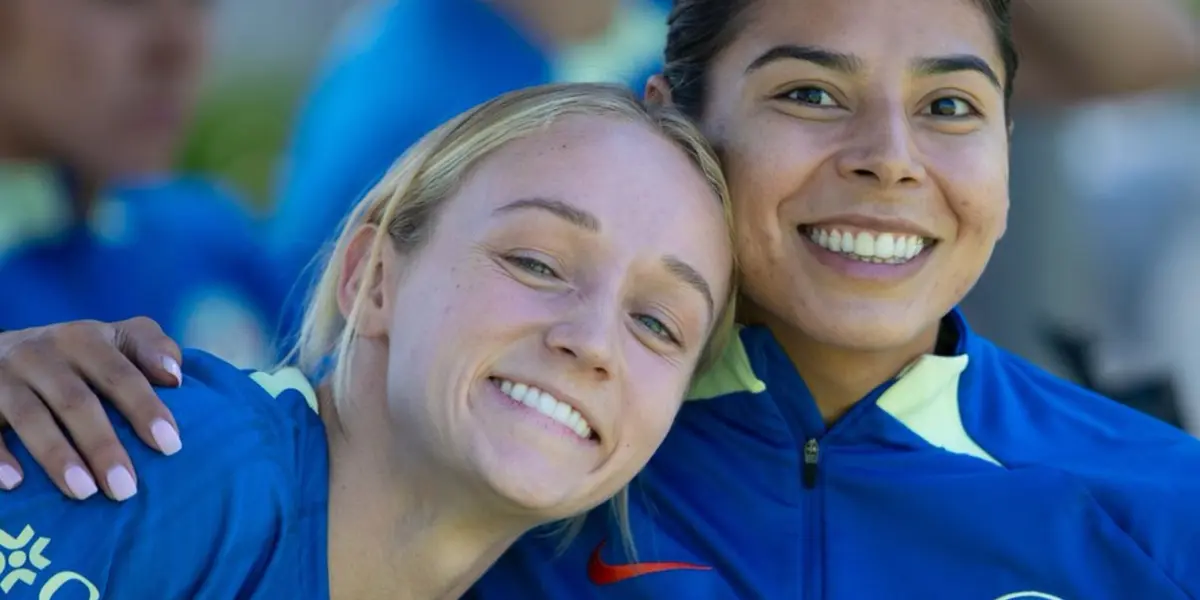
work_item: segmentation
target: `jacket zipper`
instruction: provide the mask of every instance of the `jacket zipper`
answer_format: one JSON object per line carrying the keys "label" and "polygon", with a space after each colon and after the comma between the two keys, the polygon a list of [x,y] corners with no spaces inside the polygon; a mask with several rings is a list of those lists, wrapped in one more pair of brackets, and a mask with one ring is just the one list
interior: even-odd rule
{"label": "jacket zipper", "polygon": [[810,490],[815,487],[818,472],[820,447],[817,439],[811,438],[805,444],[803,450],[803,468],[802,479],[804,488]]}
{"label": "jacket zipper", "polygon": [[822,583],[823,563],[821,554],[823,533],[822,528],[822,494],[816,488],[818,481],[820,454],[820,444],[816,438],[810,438],[804,443],[803,452],[802,483],[805,490],[809,492],[807,500],[807,521],[805,561],[804,570],[806,574],[803,597],[810,600],[819,600],[822,596]]}

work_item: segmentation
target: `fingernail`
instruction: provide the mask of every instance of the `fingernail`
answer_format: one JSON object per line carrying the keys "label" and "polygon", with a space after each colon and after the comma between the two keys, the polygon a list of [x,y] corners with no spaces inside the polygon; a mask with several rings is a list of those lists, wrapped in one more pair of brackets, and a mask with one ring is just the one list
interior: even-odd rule
{"label": "fingernail", "polygon": [[68,488],[77,499],[82,500],[89,498],[98,491],[97,485],[91,476],[81,467],[73,465],[66,470],[65,479]]}
{"label": "fingernail", "polygon": [[106,480],[110,490],[115,500],[119,501],[123,501],[133,496],[137,493],[136,483],[128,470],[122,466],[117,466],[109,470],[106,476]]}
{"label": "fingernail", "polygon": [[178,362],[173,358],[168,356],[162,358],[162,366],[167,371],[176,379],[176,385],[178,386],[182,384],[183,379],[180,366]]}
{"label": "fingernail", "polygon": [[182,447],[182,443],[177,431],[169,423],[162,419],[157,419],[152,423],[150,431],[153,439],[161,452],[165,455],[170,456],[178,452]]}
{"label": "fingernail", "polygon": [[22,476],[16,469],[9,465],[5,464],[0,464],[0,486],[7,490],[13,490],[22,480]]}

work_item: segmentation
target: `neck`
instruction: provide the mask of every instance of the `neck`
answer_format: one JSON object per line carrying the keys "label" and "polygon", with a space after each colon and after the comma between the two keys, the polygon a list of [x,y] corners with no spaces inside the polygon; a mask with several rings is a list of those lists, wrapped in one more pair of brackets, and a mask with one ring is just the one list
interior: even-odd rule
{"label": "neck", "polygon": [[[0,123],[0,164],[6,163],[13,164],[49,165],[57,163],[49,153],[39,150],[36,145],[25,142],[11,133],[11,129]],[[77,216],[81,218],[87,215],[96,202],[104,186],[100,178],[82,176],[77,173],[73,173],[75,178],[70,200]],[[6,136],[6,129],[10,130]]]}
{"label": "neck", "polygon": [[[328,562],[331,600],[406,599],[455,599],[463,595],[519,536],[537,524],[501,513],[487,492],[448,482],[445,473],[432,466],[428,456],[409,451],[399,452],[390,435],[384,435],[392,422],[382,410],[375,414],[326,416],[330,461],[329,536]],[[321,393],[321,414],[335,415],[328,393]],[[399,456],[414,457],[406,461]]]}
{"label": "neck", "polygon": [[811,393],[826,423],[831,423],[837,420],[874,389],[897,375],[921,356],[935,351],[940,321],[907,344],[894,348],[865,350],[833,346],[814,339],[803,332],[754,307],[748,307],[746,313],[749,321],[767,326],[784,350]]}

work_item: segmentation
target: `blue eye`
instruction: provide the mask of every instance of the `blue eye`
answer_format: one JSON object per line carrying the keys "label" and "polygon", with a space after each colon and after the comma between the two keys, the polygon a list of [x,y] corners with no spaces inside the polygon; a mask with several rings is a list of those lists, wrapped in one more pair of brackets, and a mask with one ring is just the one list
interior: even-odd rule
{"label": "blue eye", "polygon": [[978,111],[967,101],[961,98],[953,97],[943,97],[935,100],[929,104],[925,112],[935,117],[954,118],[959,118],[966,117],[978,114]]}
{"label": "blue eye", "polygon": [[675,336],[671,333],[670,329],[660,320],[652,316],[643,314],[635,315],[635,319],[643,326],[653,334],[665,340],[674,344],[679,343]]}
{"label": "blue eye", "polygon": [[558,278],[558,274],[549,266],[545,263],[536,259],[524,256],[509,256],[504,259],[523,270],[540,277],[553,278]]}
{"label": "blue eye", "polygon": [[826,91],[818,87],[810,86],[806,86],[793,89],[782,95],[781,98],[800,104],[821,107],[835,107],[839,106],[838,102]]}

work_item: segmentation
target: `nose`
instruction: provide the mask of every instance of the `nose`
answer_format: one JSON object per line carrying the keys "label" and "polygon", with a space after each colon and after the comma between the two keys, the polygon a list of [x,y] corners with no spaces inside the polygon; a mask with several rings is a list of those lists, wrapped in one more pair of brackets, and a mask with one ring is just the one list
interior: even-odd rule
{"label": "nose", "polygon": [[202,61],[206,35],[207,15],[190,2],[184,3],[177,2],[161,4],[155,14],[155,29],[152,35],[148,61],[156,73],[162,75],[174,75],[195,70]]}
{"label": "nose", "polygon": [[864,115],[853,131],[851,141],[837,159],[838,172],[845,179],[858,181],[883,188],[920,186],[925,180],[927,175],[919,156],[909,122],[903,113],[897,111],[873,116]]}
{"label": "nose", "polygon": [[567,359],[576,369],[597,381],[607,381],[615,375],[615,363],[618,350],[620,321],[619,313],[603,303],[597,302],[581,308],[549,327],[545,336],[546,346],[554,353]]}

